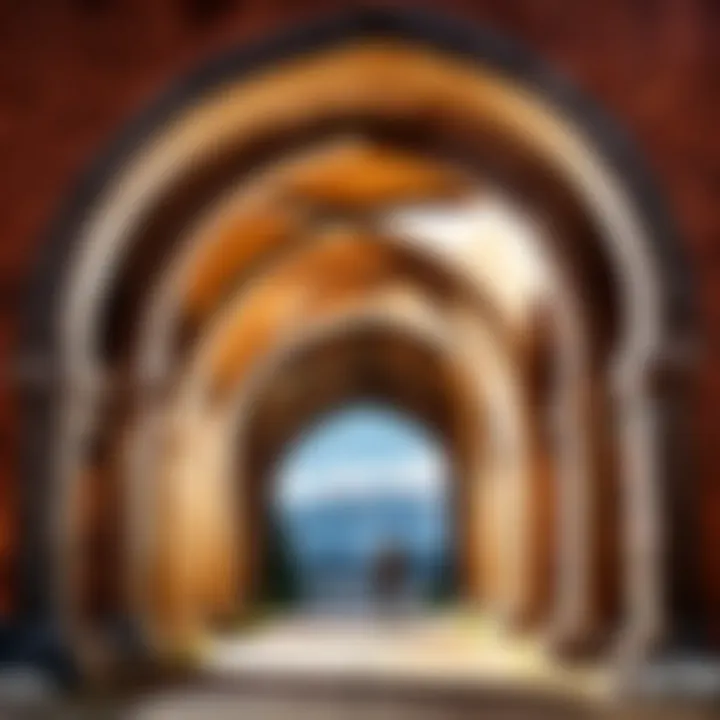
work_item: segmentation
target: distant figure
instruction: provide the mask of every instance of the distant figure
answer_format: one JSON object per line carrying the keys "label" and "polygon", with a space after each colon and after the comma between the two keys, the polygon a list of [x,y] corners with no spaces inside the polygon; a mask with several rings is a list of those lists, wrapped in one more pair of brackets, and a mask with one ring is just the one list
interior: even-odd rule
{"label": "distant figure", "polygon": [[405,550],[399,543],[389,542],[380,548],[373,561],[372,574],[372,582],[374,594],[381,612],[385,614],[392,613],[399,608],[407,588],[409,565],[409,559]]}

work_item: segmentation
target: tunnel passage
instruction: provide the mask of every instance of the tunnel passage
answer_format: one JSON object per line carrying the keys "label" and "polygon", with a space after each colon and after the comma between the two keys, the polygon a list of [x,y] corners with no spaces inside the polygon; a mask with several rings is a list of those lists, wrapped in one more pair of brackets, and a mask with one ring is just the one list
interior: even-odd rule
{"label": "tunnel passage", "polygon": [[[229,399],[268,380],[255,375],[256,366],[283,364],[287,348],[316,333],[326,348],[338,347],[337,363],[313,348],[314,370],[295,365],[271,384],[279,392],[298,372],[328,382],[317,398],[333,393],[334,373],[365,353],[348,339],[366,322],[383,327],[377,309],[391,297],[412,297],[413,310],[398,310],[387,344],[408,334],[437,336],[433,343],[469,369],[468,391],[437,398],[437,374],[430,373],[410,391],[408,373],[381,351],[343,392],[394,392],[429,416],[446,403],[462,409],[476,390],[487,406],[513,408],[510,437],[523,444],[524,467],[512,466],[514,505],[535,519],[498,541],[513,560],[497,604],[509,627],[552,627],[560,644],[583,644],[605,629],[618,629],[641,656],[680,623],[677,589],[691,583],[678,560],[686,526],[675,498],[681,434],[669,419],[682,391],[682,367],[676,365],[688,312],[681,272],[654,211],[617,168],[616,156],[591,119],[575,116],[553,89],[527,83],[491,51],[476,54],[466,34],[452,31],[454,49],[399,15],[392,22],[332,31],[295,58],[281,51],[263,73],[246,73],[241,62],[190,94],[166,116],[155,116],[152,135],[139,137],[122,163],[108,169],[104,192],[92,195],[58,242],[59,264],[47,263],[28,335],[33,353],[44,351],[59,366],[66,385],[32,406],[40,433],[28,464],[28,502],[38,521],[28,524],[27,593],[38,609],[75,628],[130,615],[151,637],[161,625],[168,636],[215,597],[199,574],[174,575],[163,535],[203,486],[188,479],[188,468],[207,462],[203,475],[223,482],[230,444],[235,419]],[[484,444],[469,422],[459,457]],[[271,451],[258,439],[253,464],[262,475]],[[482,385],[480,356],[505,380]],[[508,432],[498,413],[485,411],[496,440]],[[287,300],[291,278],[316,301]],[[350,239],[336,251],[322,242],[339,231]],[[60,299],[60,312],[49,311],[48,291]],[[653,378],[670,374],[679,382],[659,385]],[[274,409],[279,428],[293,416]],[[493,460],[501,471],[507,449]]]}

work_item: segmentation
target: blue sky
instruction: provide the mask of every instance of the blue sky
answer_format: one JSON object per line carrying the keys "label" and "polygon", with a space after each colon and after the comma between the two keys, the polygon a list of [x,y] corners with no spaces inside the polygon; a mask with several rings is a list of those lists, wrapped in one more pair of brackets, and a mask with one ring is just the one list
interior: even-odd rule
{"label": "blue sky", "polygon": [[432,501],[443,495],[447,477],[446,461],[441,442],[419,423],[390,407],[368,404],[357,404],[327,416],[298,439],[282,459],[278,467],[278,501],[281,506],[320,501],[325,498],[343,498],[389,491]]}
{"label": "blue sky", "polygon": [[389,542],[401,543],[417,573],[425,573],[423,583],[430,582],[438,568],[433,564],[446,553],[451,542],[448,521],[448,475],[442,443],[421,424],[389,407],[369,404],[357,404],[326,416],[298,439],[281,460],[277,470],[275,509],[292,545],[299,568],[305,568],[306,590],[313,585],[311,567],[319,567],[330,558],[357,581],[359,589],[365,586],[365,575],[379,549]]}

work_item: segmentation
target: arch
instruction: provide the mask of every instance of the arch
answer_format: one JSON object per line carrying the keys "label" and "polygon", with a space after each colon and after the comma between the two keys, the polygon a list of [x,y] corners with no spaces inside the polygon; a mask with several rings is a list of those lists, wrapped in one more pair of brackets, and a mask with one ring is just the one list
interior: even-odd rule
{"label": "arch", "polygon": [[[73,280],[77,258],[88,236],[81,233],[90,210],[107,195],[109,187],[140,138],[148,137],[177,111],[215,87],[261,65],[287,58],[301,51],[331,47],[367,36],[413,42],[433,48],[453,58],[470,58],[520,81],[528,93],[543,93],[538,127],[547,131],[567,164],[578,163],[567,169],[584,193],[594,192],[596,219],[608,230],[604,250],[618,272],[626,298],[626,332],[625,361],[619,364],[617,390],[629,427],[623,430],[629,463],[623,485],[626,495],[629,562],[627,575],[632,632],[653,637],[661,620],[655,605],[664,594],[666,580],[659,576],[660,518],[670,510],[667,500],[689,490],[679,477],[677,463],[662,462],[654,454],[667,447],[660,434],[670,432],[675,454],[680,452],[672,407],[677,405],[666,389],[653,386],[655,376],[679,371],[675,365],[683,361],[693,316],[689,279],[678,244],[661,203],[636,156],[601,114],[575,92],[550,76],[533,59],[490,34],[470,30],[422,13],[391,9],[365,11],[336,18],[278,40],[276,44],[234,55],[207,69],[191,80],[187,89],[170,96],[124,137],[88,181],[57,225],[28,307],[25,350],[30,358],[48,359],[54,373],[63,378],[81,369],[83,376],[74,378],[72,402],[55,387],[30,400],[27,464],[28,511],[34,513],[24,525],[36,531],[27,537],[28,605],[41,614],[53,616],[53,589],[46,583],[51,554],[52,508],[67,490],[57,486],[55,474],[56,443],[72,442],[72,428],[82,425],[88,408],[82,394],[92,395],[98,378],[69,362],[65,350],[74,352],[84,344],[71,332],[69,346],[63,349],[63,331],[57,317],[55,300]],[[64,438],[58,438],[53,426],[59,409],[68,419]],[[689,516],[673,518],[674,532],[690,533],[692,522]],[[566,124],[558,129],[547,116],[548,109],[558,112]],[[635,524],[634,513],[641,512],[648,522]],[[513,98],[524,109],[527,96]],[[94,297],[91,292],[81,304]],[[383,58],[393,54],[383,50]]]}
{"label": "arch", "polygon": [[[279,347],[263,362],[257,362],[249,375],[228,398],[220,415],[194,423],[188,418],[188,431],[196,437],[200,427],[205,427],[212,438],[209,453],[195,457],[201,467],[221,468],[217,477],[234,478],[236,474],[229,469],[237,462],[244,467],[247,448],[257,445],[248,441],[248,433],[254,432],[255,416],[269,395],[278,389],[278,377],[293,377],[285,369],[298,363],[309,370],[314,354],[327,348],[360,347],[358,334],[378,332],[404,346],[422,348],[450,367],[458,366],[459,377],[447,376],[451,396],[435,387],[440,380],[432,373],[427,375],[428,384],[425,393],[437,398],[425,409],[420,397],[410,402],[409,385],[393,399],[401,404],[409,402],[408,408],[413,414],[429,412],[428,423],[439,423],[438,432],[458,437],[455,442],[457,458],[464,483],[476,502],[487,502],[492,495],[483,490],[483,478],[497,473],[495,492],[505,487],[503,505],[492,503],[495,510],[502,507],[517,514],[523,501],[521,477],[525,471],[526,459],[522,444],[523,424],[519,418],[523,411],[522,402],[508,403],[496,392],[504,386],[512,392],[512,380],[504,377],[510,371],[504,363],[495,364],[500,374],[487,372],[490,368],[483,362],[484,372],[478,372],[478,357],[459,354],[451,346],[452,331],[442,322],[418,319],[368,308],[335,317]],[[508,456],[514,467],[496,470],[479,449],[477,425],[486,403],[494,408],[496,417],[507,418],[501,432],[509,433],[502,446],[512,445],[516,450]],[[522,546],[508,541],[504,565],[508,569],[491,599],[500,616],[508,617],[523,590],[519,584],[527,574],[521,566],[529,560]],[[295,427],[299,427],[323,410],[347,399],[364,386],[344,385],[352,376],[337,368],[337,359],[332,363],[338,372],[333,375],[322,374],[324,392],[314,394],[306,413],[295,418]],[[455,419],[433,417],[431,408],[440,400]],[[477,540],[475,523],[465,528],[471,543]],[[281,444],[284,436],[281,423],[271,429]],[[502,527],[508,539],[512,536],[513,523],[505,523]],[[253,465],[255,481],[265,473]],[[226,500],[217,506],[225,510],[233,505]],[[384,353],[383,344],[373,344],[378,353]],[[394,371],[396,382],[402,379],[397,366]],[[286,408],[284,417],[293,418],[291,408]],[[479,558],[467,557],[465,562],[482,562]],[[272,457],[273,451],[266,448],[263,457]],[[377,372],[384,372],[384,364],[378,363]],[[178,466],[190,467],[181,457]],[[248,472],[240,472],[240,479],[248,476]],[[247,512],[245,518],[255,517],[253,513]],[[232,461],[237,452],[240,460]]]}

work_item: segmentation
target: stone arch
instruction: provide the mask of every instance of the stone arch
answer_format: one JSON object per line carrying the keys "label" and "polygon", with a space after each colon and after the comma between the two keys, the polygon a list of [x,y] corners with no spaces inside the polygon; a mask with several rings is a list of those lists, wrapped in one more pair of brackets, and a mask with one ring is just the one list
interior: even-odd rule
{"label": "stone arch", "polygon": [[[512,428],[518,433],[516,439],[508,438],[506,442],[517,443],[512,458],[518,462],[514,472],[519,475],[523,474],[526,458],[521,441],[523,426],[520,417],[524,410],[519,399],[515,404],[498,402],[498,378],[501,386],[509,383],[503,379],[502,372],[509,372],[509,367],[501,362],[498,366],[502,375],[487,374],[488,366],[483,362],[484,372],[479,372],[479,358],[459,353],[457,348],[453,349],[452,333],[444,323],[432,318],[415,318],[402,312],[385,312],[370,305],[364,309],[342,314],[318,325],[314,330],[277,348],[264,363],[257,363],[244,382],[239,382],[221,415],[213,421],[206,418],[198,425],[212,428],[213,446],[221,455],[220,466],[227,477],[229,468],[239,462],[239,467],[246,467],[248,449],[256,444],[246,440],[254,430],[254,419],[257,408],[262,406],[266,395],[278,387],[277,378],[293,376],[282,370],[301,362],[308,371],[307,358],[318,352],[322,354],[325,348],[341,348],[349,343],[357,349],[358,337],[379,332],[390,343],[397,343],[406,348],[405,359],[412,356],[409,352],[414,346],[423,347],[442,361],[442,366],[463,368],[461,376],[447,375],[449,388],[430,390],[439,380],[428,383],[428,389],[417,395],[421,387],[412,385],[410,367],[405,370],[404,390],[399,388],[400,395],[389,395],[402,407],[410,403],[407,409],[421,416],[430,412],[426,420],[437,424],[437,430],[451,443],[465,487],[464,497],[487,503],[491,496],[482,489],[483,477],[491,477],[493,470],[482,453],[478,454],[478,446],[480,415],[488,415],[485,405],[493,406],[496,416],[507,417]],[[324,392],[315,393],[308,409],[310,416],[346,399],[354,393],[372,392],[372,387],[359,377],[357,387],[352,383],[345,386],[353,372],[344,373],[338,369],[338,374],[333,375],[340,385],[326,387],[331,374],[322,373]],[[525,573],[513,570],[524,554],[510,551],[505,554],[505,562],[510,570],[497,588],[491,591],[486,587],[485,592],[501,616],[507,613],[518,590],[514,583]],[[435,399],[428,408],[434,407],[440,398],[448,416],[434,417],[431,409],[424,409],[424,396]],[[478,529],[472,512],[459,529],[470,538],[477,538],[473,531]],[[497,486],[511,489],[513,485],[511,471],[505,468],[503,477],[498,476]],[[254,477],[253,485],[266,473],[267,468],[250,473],[240,471],[240,483],[248,482],[243,478]],[[472,545],[464,562],[476,563],[474,572],[479,572],[478,563],[485,559],[474,557]],[[478,578],[467,577],[469,592],[478,592]],[[206,455],[200,462],[203,467],[217,467],[216,462]],[[488,508],[488,518],[503,507],[495,502],[492,510]],[[244,448],[238,459],[233,460],[234,448]],[[308,420],[307,413],[297,420],[301,426]],[[377,371],[381,374],[388,369],[380,362]],[[397,365],[394,370],[394,384],[399,382]],[[381,355],[385,352],[381,343],[375,350]],[[225,509],[231,504],[226,501],[219,504]],[[403,400],[404,395],[413,387],[414,391]],[[496,393],[487,392],[491,383]],[[463,443],[472,434],[473,442]],[[254,517],[254,512],[248,512],[245,517]],[[243,522],[238,527],[243,535]],[[266,451],[262,456],[267,460],[269,456]],[[365,357],[365,350],[357,357]],[[237,435],[241,440],[230,440]],[[507,390],[513,390],[511,382]],[[473,572],[472,568],[466,568],[467,572]],[[391,383],[381,395],[388,391]],[[347,360],[350,356],[341,354]],[[229,477],[236,477],[230,471]],[[332,364],[337,365],[337,357]]]}
{"label": "stone arch", "polygon": [[[307,326],[285,335],[280,341],[274,340],[269,346],[269,356],[264,351],[256,351],[252,358],[252,362],[232,363],[235,378],[221,395],[226,396],[230,388],[239,383],[241,387],[253,384],[252,378],[253,368],[270,363],[274,353],[287,352],[287,347],[313,336],[316,332],[325,335],[342,332],[346,325],[354,325],[371,311],[375,313],[377,323],[390,323],[398,313],[400,319],[405,318],[404,323],[427,325],[449,323],[451,318],[442,319],[443,315],[429,305],[424,306],[412,286],[396,285],[402,277],[401,273],[389,287],[372,293],[370,288],[360,295],[365,297],[360,304],[346,306],[319,308],[315,315],[307,318]],[[195,350],[197,357],[193,362],[194,369],[189,371],[184,386],[178,387],[178,403],[185,418],[199,413],[204,403],[208,408],[200,424],[205,423],[217,402],[209,400],[209,394],[201,389],[211,386],[212,364],[207,360],[213,356],[213,343],[226,340],[242,328],[237,322],[238,310],[247,309],[249,291],[237,294],[237,306],[231,303],[208,332],[204,344],[200,344]],[[401,243],[397,245],[385,238],[377,237],[379,250],[414,254]],[[497,319],[491,312],[487,320],[494,333],[504,338],[502,327],[497,325]],[[486,308],[480,293],[478,311]],[[143,429],[139,434],[143,439],[149,436]],[[147,489],[148,482],[144,481],[139,484]],[[177,445],[183,446],[188,444],[180,440]],[[412,279],[412,273],[405,281]],[[468,300],[469,306],[474,304]]]}
{"label": "stone arch", "polygon": [[[628,568],[626,578],[630,632],[640,636],[641,644],[656,636],[663,619],[668,580],[663,576],[661,559],[662,519],[670,514],[669,500],[684,490],[679,474],[676,399],[656,378],[679,372],[688,343],[686,324],[692,320],[690,285],[671,227],[640,164],[598,112],[572,90],[546,76],[533,60],[490,35],[475,32],[420,14],[399,10],[373,10],[324,22],[312,29],[285,38],[261,53],[243,52],[198,75],[187,91],[165,101],[117,146],[111,158],[94,174],[58,226],[29,305],[25,348],[30,358],[48,359],[54,374],[64,380],[85,368],[70,361],[66,351],[82,347],[73,331],[67,335],[57,317],[54,302],[75,276],[74,264],[88,237],[80,231],[90,208],[97,204],[137,141],[206,89],[246,71],[255,62],[285,59],[298,51],[330,46],[356,38],[374,36],[415,41],[451,55],[470,57],[544,93],[542,111],[556,110],[569,122],[562,137],[544,114],[546,149],[563,157],[580,193],[595,203],[596,219],[607,231],[605,252],[616,269],[625,297],[626,342],[615,385],[627,426],[622,433],[629,462],[623,486],[626,491]],[[66,492],[55,479],[56,444],[64,445],[79,438],[58,438],[54,425],[60,411],[67,420],[65,431],[82,424],[88,408],[83,395],[93,396],[97,378],[84,372],[73,380],[72,403],[55,387],[31,398],[29,419],[32,424],[27,461],[29,527],[38,529],[26,539],[29,606],[42,615],[54,615],[53,590],[46,583],[53,537],[52,507]],[[661,435],[666,432],[675,444],[667,463],[660,460]],[[671,517],[671,532],[689,532],[690,518]],[[97,294],[91,291],[80,303],[92,307]],[[677,543],[678,553],[691,538],[682,535]],[[641,514],[645,521],[635,524],[635,513]],[[102,286],[102,277],[98,276],[95,288]],[[71,339],[63,348],[63,334]]]}

